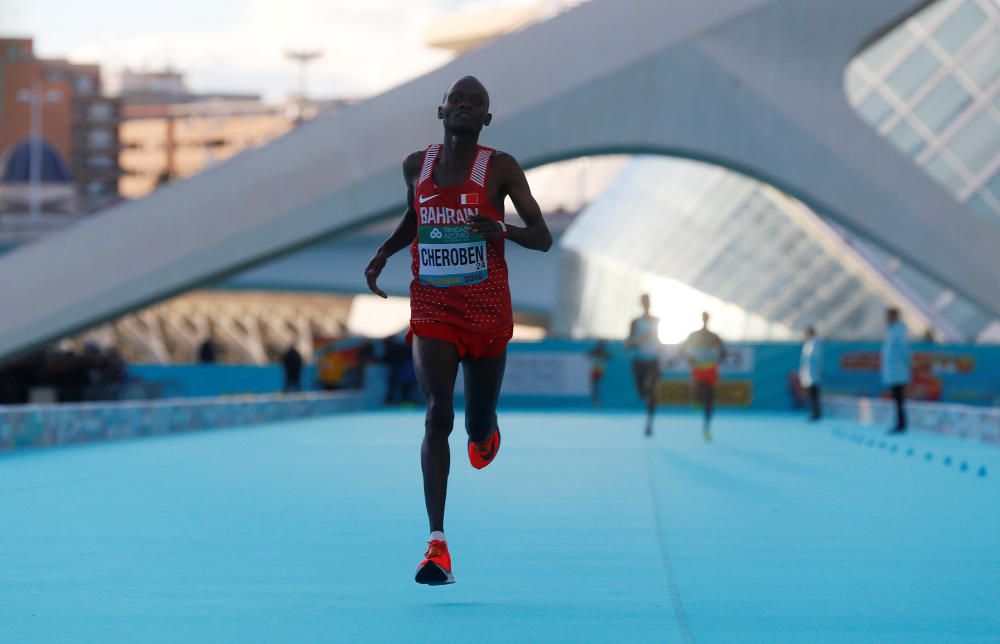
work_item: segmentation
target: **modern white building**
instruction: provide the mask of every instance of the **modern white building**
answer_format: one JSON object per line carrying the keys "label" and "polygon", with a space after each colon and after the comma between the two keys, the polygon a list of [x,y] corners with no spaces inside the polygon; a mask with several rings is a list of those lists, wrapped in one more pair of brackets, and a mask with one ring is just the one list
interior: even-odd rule
{"label": "modern white building", "polygon": [[[7,291],[0,329],[0,357],[58,338],[198,286],[218,283],[257,263],[258,286],[269,260],[329,237],[331,246],[346,244],[353,231],[400,214],[404,195],[398,169],[403,154],[441,138],[433,111],[443,89],[458,76],[474,72],[492,90],[495,119],[482,141],[513,152],[527,168],[582,156],[613,154],[644,155],[629,161],[613,184],[577,217],[544,267],[554,292],[528,299],[515,281],[514,297],[552,303],[544,313],[556,333],[620,335],[639,291],[652,289],[666,312],[676,303],[716,310],[735,335],[781,339],[812,323],[842,338],[872,336],[883,304],[898,304],[915,333],[930,327],[940,339],[996,339],[1000,302],[1000,55],[1000,7],[992,0],[874,0],[864,3],[823,0],[592,0],[461,55],[444,67],[362,103],[314,120],[276,141],[164,190],[0,258],[0,281]],[[345,252],[330,252],[331,273],[350,275]]]}

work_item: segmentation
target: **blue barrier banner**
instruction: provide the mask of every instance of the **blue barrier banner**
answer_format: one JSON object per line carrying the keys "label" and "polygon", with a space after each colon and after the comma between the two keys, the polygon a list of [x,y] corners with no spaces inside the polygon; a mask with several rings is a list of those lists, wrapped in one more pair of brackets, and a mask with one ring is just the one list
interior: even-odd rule
{"label": "blue barrier banner", "polygon": [[[912,399],[977,405],[996,405],[1000,400],[1000,347],[963,345],[918,345],[912,347],[912,376],[907,395]],[[831,393],[854,395],[878,395],[881,389],[879,346],[874,344],[828,343],[825,358],[827,364],[824,388]]]}
{"label": "blue barrier banner", "polygon": [[[503,405],[538,407],[591,405],[593,387],[597,387],[602,407],[633,408],[641,405],[634,382],[630,355],[621,342],[606,342],[601,360],[588,355],[597,342],[553,339],[539,342],[510,343],[502,397]],[[719,405],[766,410],[804,409],[805,395],[798,382],[800,343],[736,343],[727,345],[727,355],[721,366],[718,399]],[[1000,346],[942,345],[913,345],[913,379],[907,395],[913,399],[987,406],[1000,404]],[[244,393],[265,394],[281,390],[282,381],[280,366],[188,365],[165,366],[131,365],[128,372],[149,382],[159,383],[167,396],[212,396]],[[826,340],[824,344],[823,393],[873,397],[884,395],[879,376],[879,343],[843,343]],[[663,347],[659,396],[661,405],[683,407],[691,404],[688,368],[674,345]],[[363,382],[371,400],[380,401],[384,398],[386,374],[378,364],[368,364]],[[309,366],[303,373],[303,383],[307,388],[316,384],[316,366]],[[461,374],[456,393],[462,394]]]}
{"label": "blue barrier banner", "polygon": [[[622,342],[606,342],[605,349],[608,357],[597,365],[588,355],[596,343],[592,341],[549,340],[535,343],[510,343],[502,400],[507,404],[537,406],[552,404],[587,405],[591,399],[589,394],[595,371],[601,373],[596,380],[602,405],[608,407],[634,407],[640,405],[631,368],[631,357]],[[804,409],[805,395],[798,380],[801,345],[797,343],[739,343],[727,345],[727,357],[720,366],[719,405],[768,410]],[[915,344],[913,348],[913,378],[907,394],[914,399],[990,406],[1000,403],[1000,346],[930,345]],[[879,372],[879,343],[843,343],[824,341],[823,392],[878,397],[884,395]],[[685,406],[690,404],[689,371],[676,346],[664,346],[661,363],[660,403],[665,406]]]}

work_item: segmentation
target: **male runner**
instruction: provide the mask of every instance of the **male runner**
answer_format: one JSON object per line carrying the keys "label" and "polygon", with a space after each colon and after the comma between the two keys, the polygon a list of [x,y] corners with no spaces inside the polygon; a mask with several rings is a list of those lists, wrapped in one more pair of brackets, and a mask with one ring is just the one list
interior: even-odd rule
{"label": "male runner", "polygon": [[691,365],[692,391],[695,402],[702,406],[704,415],[703,436],[706,442],[712,441],[710,425],[714,407],[715,393],[719,378],[719,364],[726,354],[724,344],[719,336],[708,329],[709,313],[703,311],[702,316],[703,323],[702,328],[690,334],[683,344],[682,349],[683,353]]}
{"label": "male runner", "polygon": [[[370,291],[386,298],[375,282],[390,256],[411,245],[412,268],[410,333],[416,373],[428,403],[421,454],[425,502],[431,533],[426,553],[415,574],[417,583],[437,585],[454,583],[451,560],[444,532],[444,515],[450,460],[448,439],[454,422],[453,396],[459,363],[463,368],[465,387],[465,413],[469,460],[477,470],[491,464],[501,444],[496,411],[505,366],[506,346],[512,334],[513,320],[504,249],[505,240],[542,252],[550,249],[553,240],[518,162],[511,155],[478,145],[481,129],[490,124],[489,96],[484,86],[472,76],[459,79],[449,88],[436,112],[444,127],[444,142],[411,154],[402,162],[407,191],[407,208],[397,228],[377,250],[364,271]],[[509,196],[526,227],[504,225],[504,201]]]}
{"label": "male runner", "polygon": [[660,372],[659,365],[661,346],[658,335],[660,319],[650,314],[650,298],[648,294],[643,294],[640,299],[643,314],[631,322],[629,334],[624,345],[633,352],[632,363],[633,373],[640,398],[647,403],[647,419],[644,436],[651,436],[653,432],[653,421],[656,404],[656,390]]}

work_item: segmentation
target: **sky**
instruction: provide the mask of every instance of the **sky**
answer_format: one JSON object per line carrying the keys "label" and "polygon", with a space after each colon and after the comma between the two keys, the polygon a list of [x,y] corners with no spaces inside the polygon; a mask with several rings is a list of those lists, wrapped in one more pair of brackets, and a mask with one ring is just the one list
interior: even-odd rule
{"label": "sky", "polygon": [[130,0],[89,0],[80,3],[63,0],[0,0],[0,36],[34,36],[36,55],[46,58],[68,58],[76,62],[98,62],[106,78],[127,66],[133,69],[161,69],[168,65],[185,73],[190,89],[197,92],[222,91],[259,93],[269,100],[282,99],[297,88],[297,69],[283,54],[289,48],[323,49],[324,56],[309,68],[309,95],[324,98],[366,95],[393,86],[447,61],[449,54],[422,45],[423,31],[436,17],[460,10],[524,5],[527,0],[273,0],[175,0],[153,3]]}

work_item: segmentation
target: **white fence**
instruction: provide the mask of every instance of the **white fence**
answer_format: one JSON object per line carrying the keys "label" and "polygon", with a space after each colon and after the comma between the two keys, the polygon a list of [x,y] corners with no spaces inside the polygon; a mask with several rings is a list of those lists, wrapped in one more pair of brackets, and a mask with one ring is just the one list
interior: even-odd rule
{"label": "white fence", "polygon": [[[1000,446],[1000,408],[927,402],[907,401],[906,408],[909,428],[918,431],[937,433],[964,439],[980,441]],[[889,428],[895,423],[895,403],[890,400],[841,396],[824,397],[824,410],[829,416],[850,419],[865,425],[875,425]]]}

